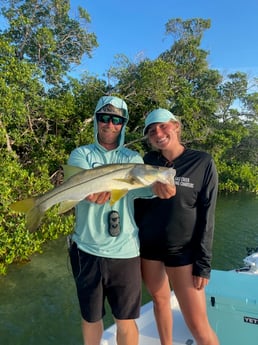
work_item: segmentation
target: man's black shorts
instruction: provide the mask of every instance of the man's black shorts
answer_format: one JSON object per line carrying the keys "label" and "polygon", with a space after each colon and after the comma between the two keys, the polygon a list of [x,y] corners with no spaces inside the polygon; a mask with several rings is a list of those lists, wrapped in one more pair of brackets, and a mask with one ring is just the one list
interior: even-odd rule
{"label": "man's black shorts", "polygon": [[89,322],[95,322],[103,318],[105,314],[105,308],[104,303],[106,297],[112,310],[113,316],[117,319],[134,319],[139,317],[141,302],[141,280],[140,257],[125,259],[114,259],[95,256],[84,252],[77,248],[77,246],[74,242],[70,249],[70,256],[71,264],[76,285],[81,312],[83,319]]}

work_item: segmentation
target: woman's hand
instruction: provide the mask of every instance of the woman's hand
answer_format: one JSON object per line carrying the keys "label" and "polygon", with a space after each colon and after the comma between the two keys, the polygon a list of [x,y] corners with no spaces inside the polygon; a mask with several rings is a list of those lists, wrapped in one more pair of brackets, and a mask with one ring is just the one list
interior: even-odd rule
{"label": "woman's hand", "polygon": [[160,183],[162,182],[155,182],[152,187],[153,193],[157,196],[162,199],[168,199],[171,197],[176,195],[176,187],[175,185]]}
{"label": "woman's hand", "polygon": [[207,284],[208,284],[209,280],[209,279],[197,276],[193,276],[193,283],[195,288],[199,290],[200,290],[204,289]]}

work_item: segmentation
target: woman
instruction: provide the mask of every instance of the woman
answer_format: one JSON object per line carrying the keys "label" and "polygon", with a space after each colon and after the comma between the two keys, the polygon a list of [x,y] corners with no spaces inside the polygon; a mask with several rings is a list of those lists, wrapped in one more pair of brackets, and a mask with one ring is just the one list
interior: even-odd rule
{"label": "woman", "polygon": [[[218,339],[209,324],[206,310],[205,287],[208,283],[211,267],[213,234],[214,230],[214,217],[218,182],[216,169],[212,157],[207,153],[186,148],[180,141],[181,133],[181,123],[169,110],[159,108],[152,111],[146,118],[144,132],[153,150],[145,155],[144,160],[145,164],[173,167],[176,171],[175,183],[177,191],[175,196],[168,199],[155,198],[150,200],[140,199],[136,201],[136,219],[138,224],[141,250],[142,275],[147,288],[153,299],[155,317],[162,345],[172,345],[172,318],[170,304],[170,283],[174,291],[186,322],[198,345],[219,345]],[[165,189],[165,185],[160,186]]]}

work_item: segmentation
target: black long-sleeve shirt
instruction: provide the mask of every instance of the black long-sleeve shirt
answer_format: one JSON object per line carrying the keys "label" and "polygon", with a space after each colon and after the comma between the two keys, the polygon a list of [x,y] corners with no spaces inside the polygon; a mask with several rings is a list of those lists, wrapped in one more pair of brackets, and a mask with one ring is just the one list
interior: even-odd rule
{"label": "black long-sleeve shirt", "polygon": [[[159,251],[169,256],[187,253],[191,255],[193,263],[193,274],[202,277],[209,278],[211,268],[212,250],[215,210],[217,194],[218,180],[216,169],[213,159],[208,153],[190,149],[186,149],[179,157],[174,160],[173,167],[176,171],[175,181],[177,192],[175,196],[168,199],[155,198],[150,200],[138,199],[135,204],[136,220],[139,227],[139,234],[142,251],[146,247],[153,250],[153,254],[156,259],[155,250]],[[159,152],[153,151],[146,154],[143,161],[147,164],[162,166],[167,166],[168,162]]]}

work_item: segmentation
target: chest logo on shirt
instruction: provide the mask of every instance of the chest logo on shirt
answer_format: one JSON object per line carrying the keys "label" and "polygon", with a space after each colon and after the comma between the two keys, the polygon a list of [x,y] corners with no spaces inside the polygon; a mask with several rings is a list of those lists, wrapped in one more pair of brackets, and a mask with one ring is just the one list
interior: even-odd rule
{"label": "chest logo on shirt", "polygon": [[192,183],[190,182],[190,178],[181,176],[181,177],[176,176],[174,180],[175,180],[175,185],[176,185],[189,188],[194,188],[194,183]]}

